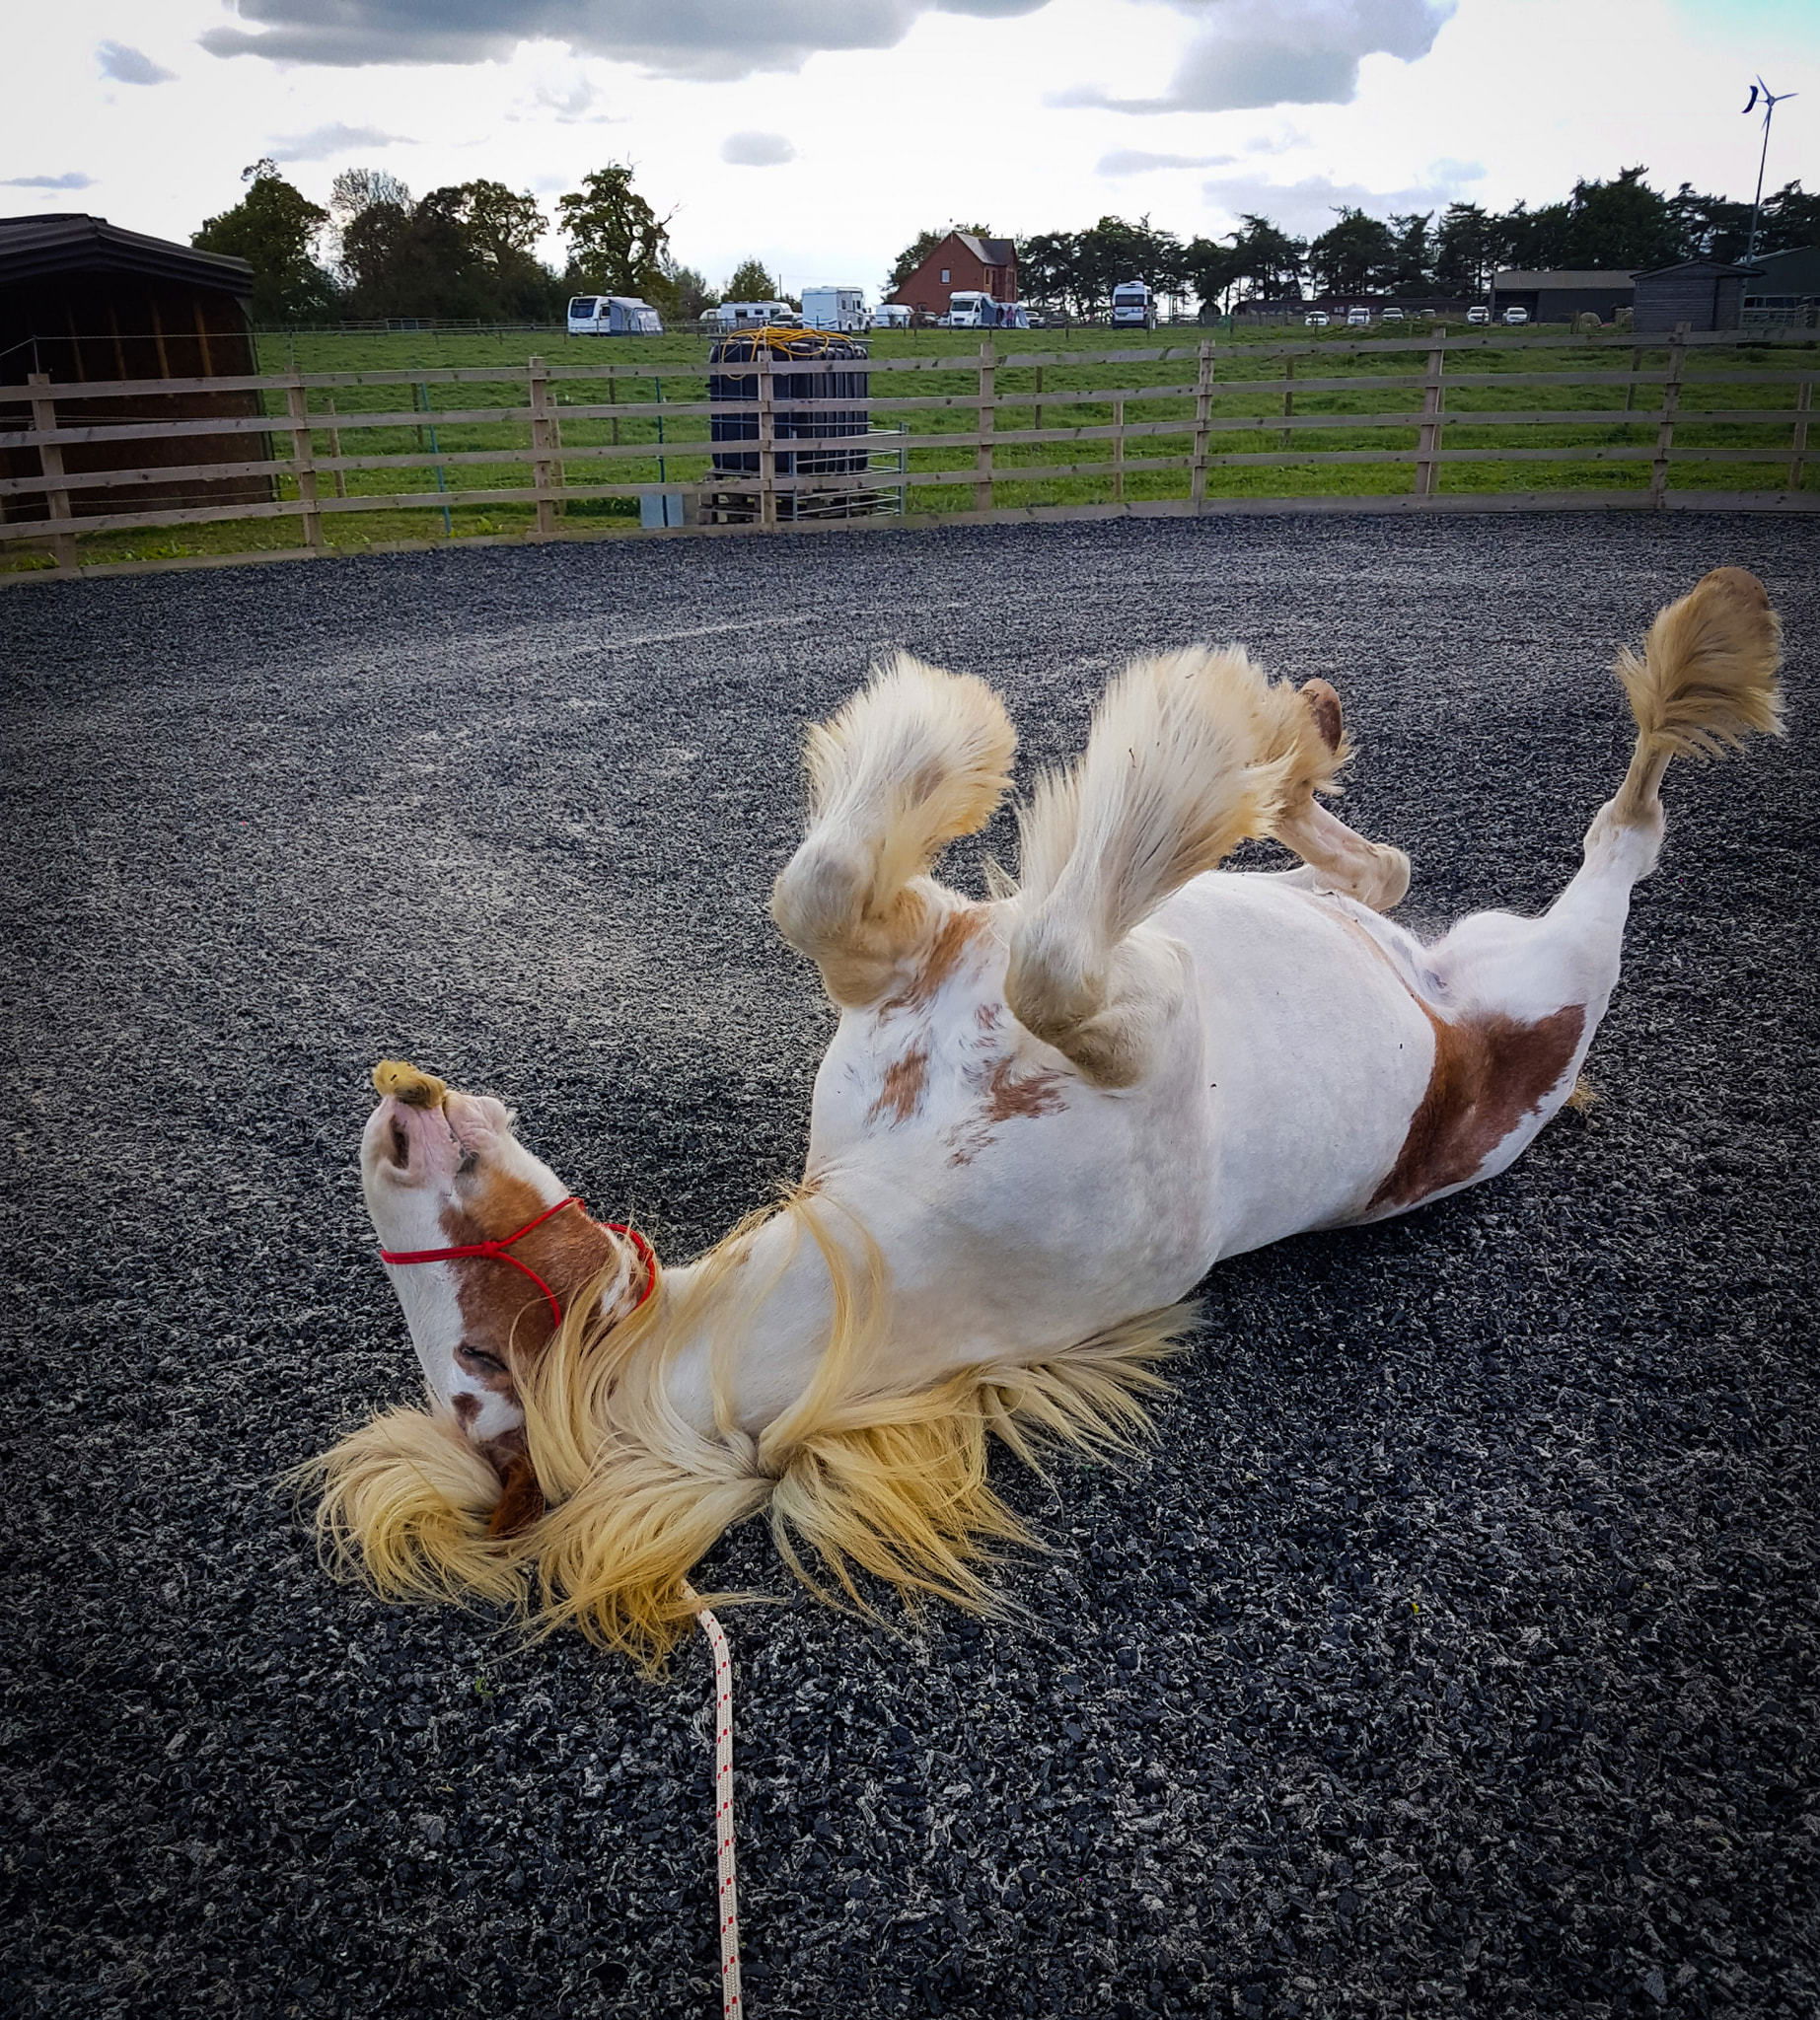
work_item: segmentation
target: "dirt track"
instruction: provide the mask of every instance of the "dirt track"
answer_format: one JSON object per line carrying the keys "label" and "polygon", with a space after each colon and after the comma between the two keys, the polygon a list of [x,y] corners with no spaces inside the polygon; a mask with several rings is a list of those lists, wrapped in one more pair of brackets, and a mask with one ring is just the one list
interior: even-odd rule
{"label": "dirt track", "polygon": [[[740,1679],[743,1893],[753,2020],[831,2015],[1788,2016],[1820,2007],[1815,1224],[1814,527],[1794,520],[1621,517],[1138,524],[416,556],[15,590],[2,599],[12,1073],[10,1485],[6,2010],[33,2016],[705,2016],[717,2010],[702,1649],[652,1690],[576,1643],[518,1650],[475,1616],[390,1610],[327,1583],[272,1477],[412,1383],[411,1357],[363,1222],[351,1164],[373,1058],[396,1052],[518,1103],[524,1133],[604,1215],[636,1217],[672,1256],[699,1246],[795,1169],[827,1010],[762,909],[795,830],[795,742],[892,642],[1000,684],[1035,763],[1072,748],[1100,680],[1130,650],[1237,635],[1282,671],[1337,680],[1361,746],[1347,818],[1414,854],[1413,924],[1549,901],[1624,757],[1610,650],[1716,562],[1760,571],[1788,620],[1793,736],[1724,768],[1676,767],[1663,870],[1638,897],[1624,985],[1590,1062],[1600,1105],[1561,1120],[1505,1178],[1399,1224],[1279,1246],[1216,1272],[1203,1339],[1133,1469],[998,1477],[1056,1551],[1010,1573],[1030,1623],[986,1629],[946,1611],[905,1643],[796,1601],[728,1615]],[[790,1590],[757,1531],[721,1547],[698,1581]]]}

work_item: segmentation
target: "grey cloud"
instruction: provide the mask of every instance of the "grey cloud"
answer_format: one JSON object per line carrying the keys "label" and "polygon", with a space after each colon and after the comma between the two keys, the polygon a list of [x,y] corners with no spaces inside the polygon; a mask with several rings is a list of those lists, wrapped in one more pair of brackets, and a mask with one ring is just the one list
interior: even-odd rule
{"label": "grey cloud", "polygon": [[97,54],[102,74],[115,81],[138,85],[153,85],[174,79],[176,73],[157,64],[138,49],[110,40],[105,40],[98,47]]}
{"label": "grey cloud", "polygon": [[408,137],[394,135],[375,128],[333,122],[293,137],[272,140],[268,150],[273,160],[284,162],[311,162],[325,160],[353,149],[379,148],[397,144],[408,144]]}
{"label": "grey cloud", "polygon": [[731,134],[722,144],[720,155],[723,161],[733,165],[756,167],[766,167],[784,164],[796,158],[796,149],[784,136],[765,132],[745,131]]}
{"label": "grey cloud", "polygon": [[1264,215],[1290,232],[1306,236],[1319,234],[1335,222],[1335,212],[1342,207],[1361,208],[1376,216],[1436,210],[1459,195],[1459,180],[1444,172],[1462,167],[1482,174],[1474,164],[1436,163],[1428,169],[1429,181],[1387,191],[1314,176],[1284,184],[1250,176],[1214,178],[1201,186],[1206,202],[1236,219],[1245,212]]}
{"label": "grey cloud", "polygon": [[1110,177],[1122,177],[1161,170],[1205,169],[1221,167],[1240,159],[1230,154],[1200,156],[1147,152],[1140,150],[1114,150],[1105,155],[1097,165],[1097,174]]}
{"label": "grey cloud", "polygon": [[59,175],[26,176],[0,180],[0,186],[56,190],[76,190],[93,186],[96,180],[85,174],[73,172]]}
{"label": "grey cloud", "polygon": [[280,63],[355,66],[381,64],[469,63],[505,58],[524,39],[552,39],[579,51],[639,64],[654,74],[709,81],[735,80],[762,70],[797,70],[816,51],[892,47],[931,8],[980,16],[1007,16],[1037,11],[1045,0],[240,0],[241,27],[210,28],[199,40],[215,56],[258,55]]}
{"label": "grey cloud", "polygon": [[1082,87],[1058,96],[1055,103],[1136,112],[1248,109],[1285,104],[1344,104],[1355,97],[1361,58],[1381,52],[1409,61],[1425,54],[1453,10],[1454,0],[1231,0],[1214,12],[1197,8],[1206,23],[1184,56],[1166,94],[1152,98],[1119,99],[1096,87]]}

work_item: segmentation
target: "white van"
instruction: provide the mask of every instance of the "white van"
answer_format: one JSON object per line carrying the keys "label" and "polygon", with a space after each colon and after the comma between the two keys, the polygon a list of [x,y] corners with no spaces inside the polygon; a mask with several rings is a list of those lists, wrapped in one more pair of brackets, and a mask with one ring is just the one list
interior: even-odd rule
{"label": "white van", "polygon": [[1347,327],[1369,327],[1371,323],[1371,313],[1369,309],[1361,307],[1353,307],[1347,312]]}
{"label": "white van", "polygon": [[802,320],[807,328],[853,333],[862,332],[871,326],[871,317],[862,290],[856,287],[831,285],[805,288],[802,297]]}
{"label": "white van", "polygon": [[570,299],[567,309],[567,330],[570,335],[590,334],[642,335],[664,333],[659,314],[640,298],[580,296]]}
{"label": "white van", "polygon": [[872,326],[893,329],[910,327],[912,311],[909,305],[894,303],[880,303],[871,312]]}
{"label": "white van", "polygon": [[1139,327],[1152,330],[1158,325],[1154,292],[1149,285],[1140,281],[1132,281],[1117,285],[1111,295],[1111,325],[1115,327]]}

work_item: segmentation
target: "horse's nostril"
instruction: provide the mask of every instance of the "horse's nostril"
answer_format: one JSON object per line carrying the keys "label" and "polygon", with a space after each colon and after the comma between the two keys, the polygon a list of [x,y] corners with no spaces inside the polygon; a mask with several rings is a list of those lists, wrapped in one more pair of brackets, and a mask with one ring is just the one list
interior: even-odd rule
{"label": "horse's nostril", "polygon": [[401,1121],[395,1117],[390,1123],[390,1138],[393,1161],[401,1169],[407,1168],[409,1161],[409,1136]]}

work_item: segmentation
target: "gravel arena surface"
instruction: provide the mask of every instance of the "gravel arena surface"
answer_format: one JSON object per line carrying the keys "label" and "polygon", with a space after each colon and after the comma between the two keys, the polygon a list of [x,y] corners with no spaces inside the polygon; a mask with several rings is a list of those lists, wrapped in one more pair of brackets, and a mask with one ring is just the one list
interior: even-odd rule
{"label": "gravel arena surface", "polygon": [[782,1600],[723,1613],[735,1648],[746,1996],[751,2016],[1810,2016],[1820,2010],[1813,1133],[1815,525],[1793,518],[1594,515],[1131,523],[455,552],[22,588],[2,597],[12,1060],[10,1455],[4,2011],[29,2016],[707,2016],[718,2011],[706,1645],[654,1686],[573,1638],[526,1649],[483,1615],[385,1607],[328,1580],[277,1476],[417,1384],[360,1203],[354,1159],[375,1058],[395,1053],[520,1106],[522,1132],[604,1217],[635,1217],[673,1259],[695,1251],[798,1170],[829,1008],[763,909],[798,827],[798,739],[894,643],[1000,685],[1034,764],[1073,751],[1100,684],[1129,652],[1237,636],[1282,673],[1335,679],[1360,746],[1346,816],[1414,854],[1413,925],[1551,901],[1629,748],[1611,653],[1713,564],[1755,568],[1786,618],[1793,735],[1723,766],[1673,768],[1663,868],[1638,891],[1619,994],[1590,1058],[1598,1104],[1562,1117],[1507,1176],[1394,1224],[1297,1240],[1222,1265],[1150,1445],[1121,1472],[1064,1460],[1046,1483],[1001,1455],[994,1477],[1054,1550],[1007,1567],[1027,1621],[984,1625],[946,1609],[898,1637],[806,1601],[754,1526],[717,1547],[695,1579]]}

